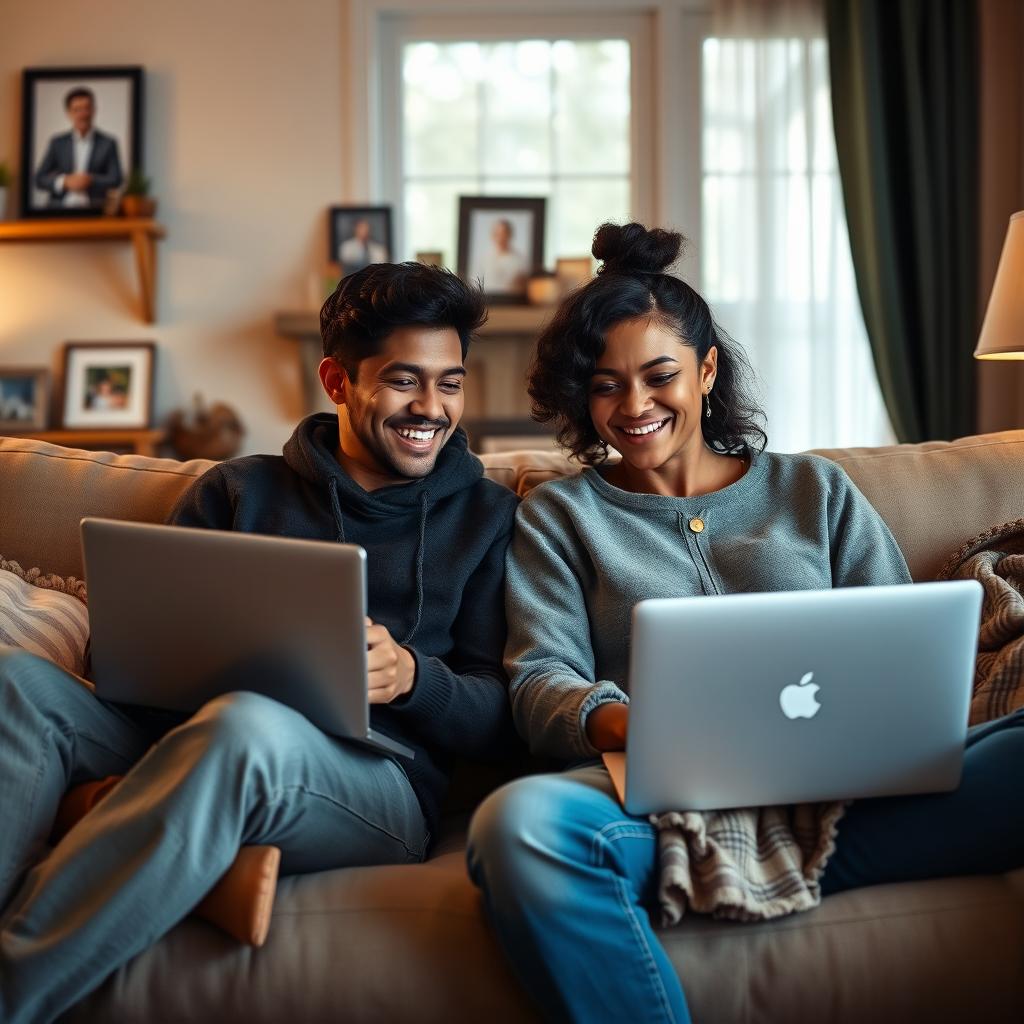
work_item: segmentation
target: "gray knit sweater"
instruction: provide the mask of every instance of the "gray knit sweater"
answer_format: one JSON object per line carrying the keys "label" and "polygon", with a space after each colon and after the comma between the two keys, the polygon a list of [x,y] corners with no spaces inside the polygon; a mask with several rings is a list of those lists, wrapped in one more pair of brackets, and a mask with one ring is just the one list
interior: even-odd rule
{"label": "gray knit sweater", "polygon": [[[746,474],[734,484],[705,496],[679,498],[628,492],[609,484],[596,469],[540,485],[520,506],[507,561],[506,601],[508,624],[506,660],[515,723],[534,751],[572,761],[598,756],[585,734],[585,718],[594,707],[608,701],[626,701],[631,610],[640,599],[711,594],[816,589],[911,582],[905,560],[882,519],[839,466],[823,457],[766,453],[755,457]],[[689,528],[697,517],[705,524],[702,533]]]}

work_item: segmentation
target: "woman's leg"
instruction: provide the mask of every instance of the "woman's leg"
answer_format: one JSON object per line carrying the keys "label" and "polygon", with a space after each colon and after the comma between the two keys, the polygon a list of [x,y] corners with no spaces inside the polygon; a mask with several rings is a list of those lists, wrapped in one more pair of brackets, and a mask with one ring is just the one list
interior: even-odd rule
{"label": "woman's leg", "polygon": [[521,983],[541,1007],[546,1020],[590,1022],[600,1020],[683,1022],[690,1020],[679,978],[653,931],[645,907],[654,903],[658,873],[656,831],[645,819],[628,816],[616,798],[608,775],[602,766],[592,766],[558,775],[533,776],[518,780],[495,792],[482,804],[471,823],[468,856],[470,875],[482,890],[487,916]]}
{"label": "woman's leg", "polygon": [[855,801],[839,824],[836,850],[821,881],[824,895],[862,886],[951,876],[1003,872],[1024,865],[1024,719],[1024,708],[1004,718],[973,728],[968,735],[962,780],[957,790],[947,793]]}

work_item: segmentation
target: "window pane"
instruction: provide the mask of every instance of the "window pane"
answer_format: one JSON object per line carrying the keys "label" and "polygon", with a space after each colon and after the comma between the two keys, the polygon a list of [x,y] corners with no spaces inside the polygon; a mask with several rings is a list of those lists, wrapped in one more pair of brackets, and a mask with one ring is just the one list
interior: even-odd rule
{"label": "window pane", "polygon": [[554,132],[556,144],[556,165],[559,172],[615,172],[628,175],[630,168],[630,73],[629,44],[621,39],[582,42],[561,41],[554,44]]}
{"label": "window pane", "polygon": [[548,41],[528,40],[516,42],[492,44],[485,48],[486,73],[483,90],[481,166],[484,174],[549,174],[551,162],[550,130],[551,98],[550,80],[551,68],[550,55],[551,45]]}
{"label": "window pane", "polygon": [[403,150],[405,171],[411,176],[449,167],[472,171],[475,166],[478,143],[478,85],[482,72],[481,47],[475,43],[443,43],[423,42],[406,45],[404,56]]}

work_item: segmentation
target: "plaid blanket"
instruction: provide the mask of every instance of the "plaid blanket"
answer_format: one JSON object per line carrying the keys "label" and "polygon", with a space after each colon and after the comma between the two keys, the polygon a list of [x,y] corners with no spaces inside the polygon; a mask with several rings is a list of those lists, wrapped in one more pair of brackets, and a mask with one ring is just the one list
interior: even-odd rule
{"label": "plaid blanket", "polygon": [[[834,846],[837,827],[847,804],[834,802],[713,812],[671,812],[651,817],[659,833],[660,880],[658,893],[663,925],[676,924],[688,910],[734,920],[763,920],[818,906],[821,898],[819,882]],[[1024,518],[996,527],[968,542],[945,563],[938,579],[979,579],[985,592],[970,718],[971,725],[998,718],[1024,706]]]}

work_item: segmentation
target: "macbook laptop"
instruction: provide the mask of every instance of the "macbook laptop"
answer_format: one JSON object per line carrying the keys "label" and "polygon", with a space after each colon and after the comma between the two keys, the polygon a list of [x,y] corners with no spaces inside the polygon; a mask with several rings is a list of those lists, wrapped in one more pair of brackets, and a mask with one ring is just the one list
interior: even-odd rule
{"label": "macbook laptop", "polygon": [[98,695],[105,700],[191,712],[222,693],[240,690],[258,692],[295,708],[326,733],[367,743],[385,751],[414,757],[412,749],[370,728],[366,660],[366,553],[355,545],[87,518],[81,524],[90,617],[92,674]]}
{"label": "macbook laptop", "polygon": [[960,781],[983,590],[975,581],[640,601],[633,612],[627,752],[604,755],[625,810],[636,815],[673,810],[707,810],[951,790]]}

